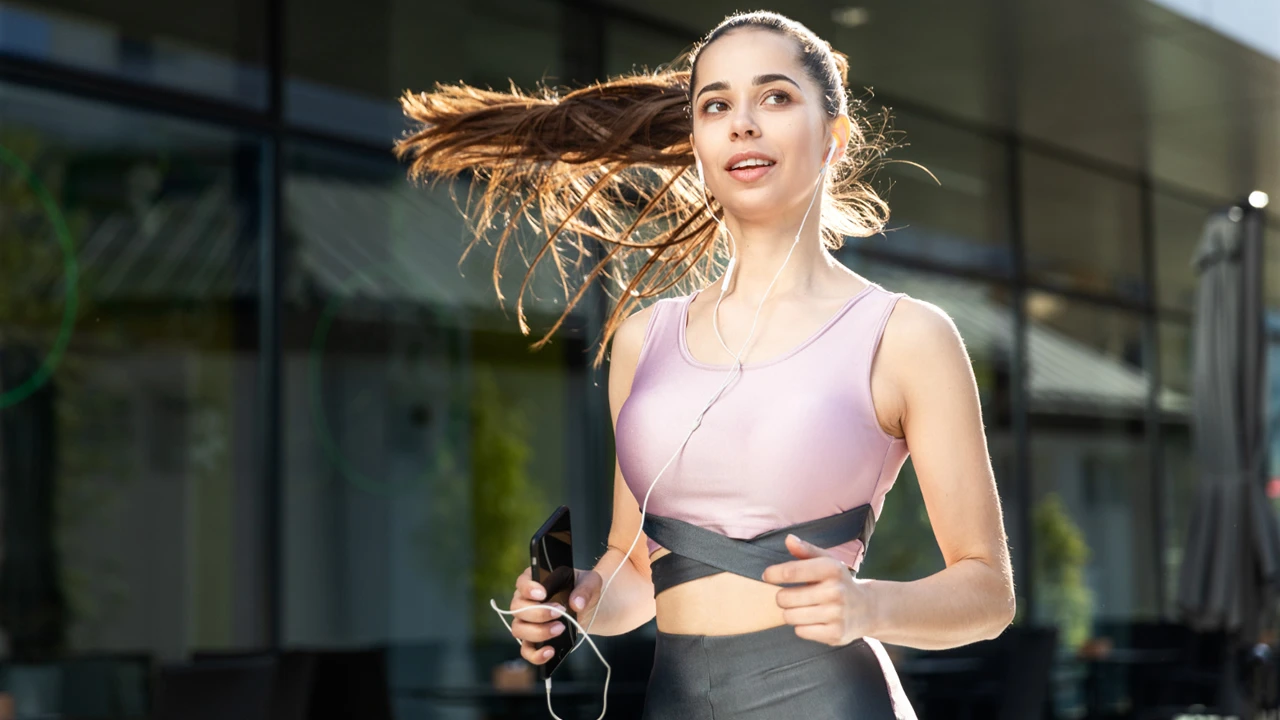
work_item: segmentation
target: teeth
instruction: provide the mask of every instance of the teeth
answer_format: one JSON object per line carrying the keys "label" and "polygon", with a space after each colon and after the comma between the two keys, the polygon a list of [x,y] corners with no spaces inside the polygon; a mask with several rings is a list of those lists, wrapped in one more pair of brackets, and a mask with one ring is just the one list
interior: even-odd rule
{"label": "teeth", "polygon": [[731,170],[755,166],[770,166],[775,164],[771,161],[760,159],[752,158],[740,162],[731,167]]}

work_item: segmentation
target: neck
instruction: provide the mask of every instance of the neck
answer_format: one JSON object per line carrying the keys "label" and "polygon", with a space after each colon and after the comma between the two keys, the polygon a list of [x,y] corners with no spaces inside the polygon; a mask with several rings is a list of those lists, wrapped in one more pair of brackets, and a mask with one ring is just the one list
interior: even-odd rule
{"label": "neck", "polygon": [[796,244],[796,231],[802,215],[775,222],[747,222],[730,216],[725,219],[736,246],[736,261],[730,286],[725,296],[736,295],[755,306],[763,300],[809,293],[834,260],[820,243],[820,208],[816,203],[799,233],[799,240]]}

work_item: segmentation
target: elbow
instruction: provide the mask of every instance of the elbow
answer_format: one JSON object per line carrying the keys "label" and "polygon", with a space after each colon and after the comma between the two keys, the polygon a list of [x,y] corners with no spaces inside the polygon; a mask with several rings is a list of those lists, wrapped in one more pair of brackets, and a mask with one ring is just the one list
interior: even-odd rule
{"label": "elbow", "polygon": [[1010,577],[1004,573],[992,572],[993,580],[989,585],[989,589],[987,594],[988,600],[983,605],[990,610],[985,614],[984,633],[982,639],[991,640],[1000,636],[1015,620],[1017,613],[1017,600],[1015,591]]}
{"label": "elbow", "polygon": [[992,640],[1000,636],[1015,620],[1017,608],[1017,600],[1012,588],[1008,589],[993,595],[993,600],[990,606],[992,610],[985,640]]}

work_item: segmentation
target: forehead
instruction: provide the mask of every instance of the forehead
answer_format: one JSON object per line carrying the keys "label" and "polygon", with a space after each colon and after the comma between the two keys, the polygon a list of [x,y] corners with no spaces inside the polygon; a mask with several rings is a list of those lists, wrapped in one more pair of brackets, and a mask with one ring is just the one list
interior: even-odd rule
{"label": "forehead", "polygon": [[720,81],[728,82],[732,86],[748,85],[755,76],[768,73],[784,73],[799,83],[812,82],[805,73],[799,59],[799,50],[796,39],[774,31],[755,29],[734,30],[715,40],[698,54],[695,91],[705,84]]}

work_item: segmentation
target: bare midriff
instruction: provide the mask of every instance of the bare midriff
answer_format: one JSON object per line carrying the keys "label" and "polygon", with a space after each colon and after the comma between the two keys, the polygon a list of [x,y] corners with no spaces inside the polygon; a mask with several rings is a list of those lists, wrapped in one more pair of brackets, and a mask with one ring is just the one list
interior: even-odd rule
{"label": "bare midriff", "polygon": [[[677,634],[725,635],[757,631],[784,624],[782,609],[777,605],[776,594],[781,587],[732,573],[723,572],[680,584],[656,595],[657,628],[662,632]],[[651,563],[671,551],[658,547],[650,556]]]}

